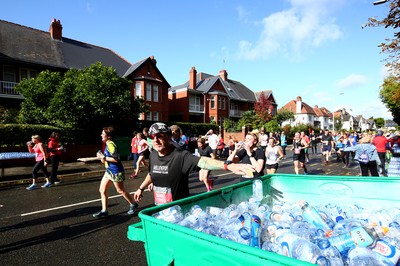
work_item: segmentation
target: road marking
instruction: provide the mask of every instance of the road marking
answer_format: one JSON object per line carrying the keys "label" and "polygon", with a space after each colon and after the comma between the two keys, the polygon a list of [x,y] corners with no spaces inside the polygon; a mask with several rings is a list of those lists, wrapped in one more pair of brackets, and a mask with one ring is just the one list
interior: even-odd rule
{"label": "road marking", "polygon": [[[67,208],[91,203],[101,201],[101,199],[95,199],[97,200],[93,200],[82,202],[62,206],[46,209],[33,212],[25,213],[24,213],[20,215],[22,217],[36,214],[53,211],[56,210]],[[227,175],[231,175],[233,173],[225,173],[223,174],[215,175],[215,177]],[[122,197],[122,195],[116,195],[108,197],[110,199],[120,197]],[[128,193],[130,194],[133,194],[137,191],[133,192]],[[143,190],[146,191],[150,191],[147,189]]]}

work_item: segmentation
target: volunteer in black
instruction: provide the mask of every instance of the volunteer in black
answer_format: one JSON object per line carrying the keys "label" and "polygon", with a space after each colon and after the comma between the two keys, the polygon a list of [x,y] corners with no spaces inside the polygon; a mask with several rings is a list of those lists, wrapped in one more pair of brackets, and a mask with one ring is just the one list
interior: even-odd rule
{"label": "volunteer in black", "polygon": [[252,166],[241,164],[227,164],[221,161],[206,157],[196,157],[187,150],[183,150],[171,141],[171,130],[163,123],[158,122],[152,125],[149,130],[149,134],[153,141],[153,150],[150,155],[149,160],[149,172],[145,179],[134,194],[134,198],[138,201],[141,199],[143,190],[147,187],[154,192],[154,201],[156,205],[162,204],[184,198],[189,196],[189,173],[200,169],[215,170],[228,170],[240,175],[244,175],[249,172],[254,171]]}

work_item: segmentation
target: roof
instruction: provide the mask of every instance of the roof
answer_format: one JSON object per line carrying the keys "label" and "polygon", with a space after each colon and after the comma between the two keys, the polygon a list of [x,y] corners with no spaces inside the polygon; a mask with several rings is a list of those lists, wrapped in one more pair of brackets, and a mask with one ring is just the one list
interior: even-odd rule
{"label": "roof", "polygon": [[62,37],[61,41],[52,38],[49,32],[43,31],[1,20],[0,21],[0,60],[11,61],[16,61],[53,68],[68,69],[72,68],[81,69],[97,62],[101,62],[104,66],[113,66],[121,77],[131,65],[131,64],[113,51],[109,49],[90,44],[67,38]]}
{"label": "roof", "polygon": [[[220,92],[212,91],[213,86],[216,82],[220,82],[224,87],[226,91],[226,95],[235,100],[242,101],[256,102],[256,97],[254,92],[241,83],[237,81],[231,79],[223,80],[219,75],[215,76],[205,73],[200,72],[196,74],[196,89],[191,91],[195,91],[210,94],[216,93],[221,95],[224,94]],[[189,87],[189,80],[183,84],[171,87],[169,90],[170,93],[179,89],[184,89]]]}
{"label": "roof", "polygon": [[[128,70],[124,73],[123,77],[128,77],[132,75],[134,75],[135,71],[140,69],[143,66],[147,64],[152,64],[159,75],[161,77],[162,81],[166,83],[167,87],[170,87],[170,85],[163,75],[162,74],[156,65],[156,61],[153,56],[152,56],[145,58],[130,66]],[[150,79],[152,78],[148,77],[146,78],[150,78]]]}
{"label": "roof", "polygon": [[[307,104],[304,102],[302,102],[301,110],[300,114],[309,114],[313,115],[317,115],[312,107]],[[285,109],[291,111],[296,114],[298,114],[300,113],[296,113],[296,104],[297,104],[296,100],[291,100],[285,105],[280,109]]]}

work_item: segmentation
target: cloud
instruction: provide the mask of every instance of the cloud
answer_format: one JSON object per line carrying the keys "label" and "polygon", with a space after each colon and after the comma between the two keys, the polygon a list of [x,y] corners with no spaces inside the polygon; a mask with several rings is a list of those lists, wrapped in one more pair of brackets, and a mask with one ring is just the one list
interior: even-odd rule
{"label": "cloud", "polygon": [[246,40],[239,41],[237,56],[239,59],[252,60],[260,58],[266,59],[275,54],[279,53],[292,58],[300,58],[305,50],[318,47],[331,40],[341,39],[342,33],[334,18],[329,14],[335,9],[331,5],[338,5],[344,1],[334,1],[322,0],[318,1],[306,0],[292,0],[290,9],[271,14],[262,20],[262,30],[257,41],[253,42]]}
{"label": "cloud", "polygon": [[243,6],[237,6],[236,8],[236,12],[237,10],[239,20],[246,22],[247,22],[247,21],[248,16],[249,18],[250,12],[246,10]]}
{"label": "cloud", "polygon": [[393,119],[392,115],[381,101],[377,100],[374,101],[368,102],[364,102],[362,103],[364,104],[360,105],[353,106],[353,114],[358,115],[356,114],[361,114],[364,118],[368,118],[367,119],[371,117],[378,118]]}
{"label": "cloud", "polygon": [[357,74],[352,74],[338,81],[337,81],[336,85],[339,90],[350,89],[361,86],[367,83],[367,79],[365,76]]}

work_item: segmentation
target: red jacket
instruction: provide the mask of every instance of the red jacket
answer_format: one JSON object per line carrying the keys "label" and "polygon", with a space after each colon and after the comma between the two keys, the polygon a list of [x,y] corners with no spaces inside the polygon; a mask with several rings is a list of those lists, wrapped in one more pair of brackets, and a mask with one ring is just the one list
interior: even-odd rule
{"label": "red jacket", "polygon": [[377,150],[377,152],[386,152],[387,142],[388,144],[388,139],[386,137],[382,136],[375,136],[375,137],[372,142],[375,146]]}

